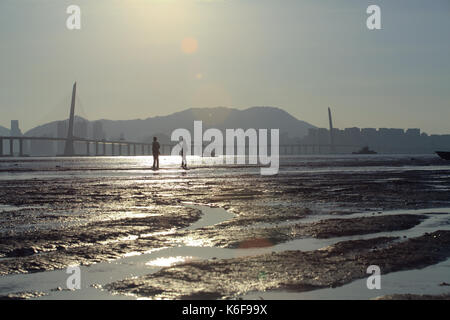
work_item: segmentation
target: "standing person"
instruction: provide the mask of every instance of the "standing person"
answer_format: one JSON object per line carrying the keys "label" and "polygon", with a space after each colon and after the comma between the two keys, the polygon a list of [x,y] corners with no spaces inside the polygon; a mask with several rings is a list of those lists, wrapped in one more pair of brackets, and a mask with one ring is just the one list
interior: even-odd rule
{"label": "standing person", "polygon": [[153,157],[153,168],[154,170],[158,170],[159,168],[159,163],[160,145],[158,141],[157,142],[157,137],[153,137],[152,149]]}
{"label": "standing person", "polygon": [[187,144],[183,138],[184,137],[180,137],[179,144],[180,142],[181,147],[181,151],[182,161],[181,166],[183,169],[187,169]]}

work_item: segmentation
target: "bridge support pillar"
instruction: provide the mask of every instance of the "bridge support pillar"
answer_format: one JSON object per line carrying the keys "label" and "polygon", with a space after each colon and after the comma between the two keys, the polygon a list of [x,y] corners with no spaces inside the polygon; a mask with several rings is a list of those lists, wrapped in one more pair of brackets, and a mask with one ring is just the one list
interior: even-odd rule
{"label": "bridge support pillar", "polygon": [[127,144],[127,155],[130,156],[131,155],[130,144]]}
{"label": "bridge support pillar", "polygon": [[90,154],[90,143],[88,142],[86,142],[86,155],[89,156]]}
{"label": "bridge support pillar", "polygon": [[144,146],[145,145],[141,144],[141,154],[143,157],[144,153]]}
{"label": "bridge support pillar", "polygon": [[98,156],[99,156],[99,143],[97,142],[95,142],[95,155]]}
{"label": "bridge support pillar", "polygon": [[14,156],[14,140],[12,139],[10,139],[10,155],[11,157]]}
{"label": "bridge support pillar", "polygon": [[19,156],[22,157],[24,156],[23,151],[23,141],[24,143],[23,139],[19,139]]}
{"label": "bridge support pillar", "polygon": [[3,139],[0,139],[0,157],[3,156]]}
{"label": "bridge support pillar", "polygon": [[136,155],[136,144],[133,144],[133,151],[135,157]]}
{"label": "bridge support pillar", "polygon": [[122,144],[119,144],[119,156],[123,155],[122,154]]}
{"label": "bridge support pillar", "polygon": [[103,143],[103,155],[106,156],[106,143]]}

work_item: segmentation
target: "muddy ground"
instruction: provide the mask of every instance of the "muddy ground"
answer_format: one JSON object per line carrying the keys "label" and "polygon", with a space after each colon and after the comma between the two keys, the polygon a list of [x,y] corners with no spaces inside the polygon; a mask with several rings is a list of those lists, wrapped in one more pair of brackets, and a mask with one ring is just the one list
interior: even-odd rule
{"label": "muddy ground", "polygon": [[[155,248],[177,246],[187,238],[204,240],[208,245],[229,248],[267,247],[300,238],[330,238],[409,229],[427,220],[427,216],[415,214],[376,215],[385,210],[429,208],[450,207],[450,167],[449,170],[418,170],[385,172],[369,170],[365,172],[303,172],[267,177],[251,174],[239,174],[222,177],[176,174],[168,180],[162,175],[150,174],[131,178],[124,176],[101,178],[53,178],[21,180],[0,180],[0,275],[61,269],[73,264],[87,265],[118,258],[132,252],[142,253]],[[380,264],[389,271],[411,269],[435,263],[447,257],[450,244],[448,231],[437,231],[432,235],[425,235],[416,239],[392,239],[388,237],[342,242],[326,249],[308,252],[292,251],[239,259],[196,262],[167,268],[146,277],[114,283],[107,287],[110,291],[152,297],[175,298],[209,297],[214,298],[236,297],[248,291],[281,288],[300,290],[330,286],[338,286],[366,275],[367,264]],[[202,217],[199,210],[183,206],[185,202],[222,207],[235,214],[234,218],[215,226],[194,230],[182,230]],[[425,161],[411,159],[410,165],[428,165]],[[368,216],[352,218],[352,214],[365,212]],[[313,217],[313,222],[301,221]]]}
{"label": "muddy ground", "polygon": [[394,238],[377,238],[366,240],[345,241],[323,249],[310,252],[292,251],[218,261],[210,261],[192,262],[163,269],[157,273],[135,279],[124,280],[107,285],[106,289],[119,293],[132,294],[142,297],[149,297],[159,299],[188,299],[229,298],[234,299],[250,291],[261,291],[279,289],[298,291],[303,291],[328,287],[337,287],[359,278],[366,277],[367,267],[374,264],[378,266],[386,273],[414,268],[421,268],[441,261],[450,256],[450,231],[440,231],[398,243],[392,243]]}

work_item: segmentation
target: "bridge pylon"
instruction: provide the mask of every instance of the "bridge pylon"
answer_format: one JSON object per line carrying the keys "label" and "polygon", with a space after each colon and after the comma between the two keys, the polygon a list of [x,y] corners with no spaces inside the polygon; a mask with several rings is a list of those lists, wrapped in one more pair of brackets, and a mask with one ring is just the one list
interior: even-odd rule
{"label": "bridge pylon", "polygon": [[67,139],[65,144],[64,155],[67,156],[73,156],[75,155],[74,148],[74,137],[73,133],[74,121],[75,106],[76,88],[76,81],[73,86],[71,105],[69,120],[69,126],[67,135]]}

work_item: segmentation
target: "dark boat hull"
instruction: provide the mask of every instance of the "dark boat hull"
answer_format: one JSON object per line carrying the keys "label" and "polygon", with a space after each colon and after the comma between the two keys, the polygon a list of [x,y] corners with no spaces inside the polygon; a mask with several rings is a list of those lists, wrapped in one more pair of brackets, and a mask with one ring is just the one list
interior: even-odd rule
{"label": "dark boat hull", "polygon": [[450,152],[438,151],[436,151],[436,155],[437,153],[442,159],[446,160],[450,160]]}
{"label": "dark boat hull", "polygon": [[352,154],[359,155],[368,155],[377,154],[377,152],[373,151],[370,151],[366,152],[352,152]]}
{"label": "dark boat hull", "polygon": [[358,151],[357,152],[353,152],[353,154],[364,155],[376,154],[378,153],[372,150],[371,151],[367,145],[366,147],[364,147]]}

